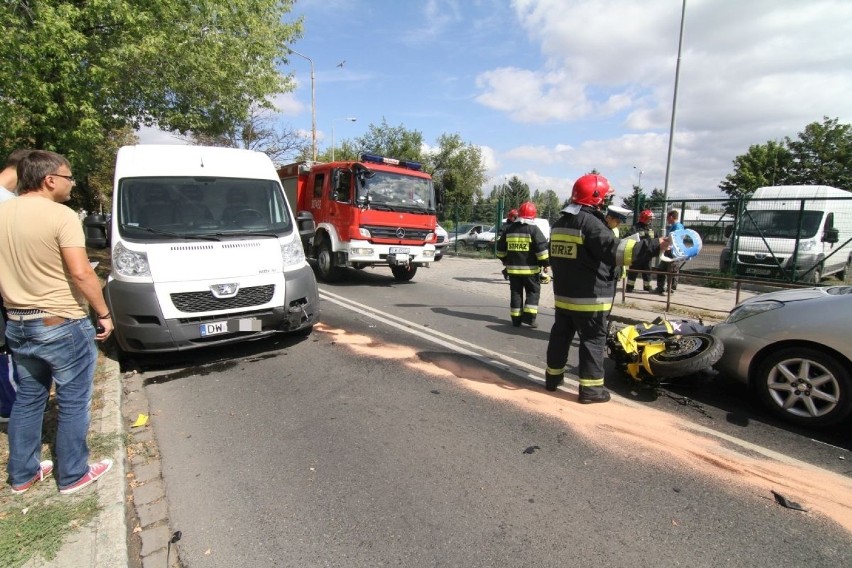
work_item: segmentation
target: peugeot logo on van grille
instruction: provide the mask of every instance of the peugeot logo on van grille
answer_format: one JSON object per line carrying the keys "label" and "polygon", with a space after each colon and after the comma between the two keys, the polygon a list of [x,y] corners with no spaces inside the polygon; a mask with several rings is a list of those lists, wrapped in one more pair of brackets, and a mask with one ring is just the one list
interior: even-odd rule
{"label": "peugeot logo on van grille", "polygon": [[213,294],[216,298],[230,298],[235,296],[238,292],[239,288],[239,284],[235,283],[228,283],[224,284],[218,284],[210,286],[211,290]]}
{"label": "peugeot logo on van grille", "polygon": [[405,237],[405,229],[403,228],[398,228],[396,231],[396,236],[400,239],[406,238]]}

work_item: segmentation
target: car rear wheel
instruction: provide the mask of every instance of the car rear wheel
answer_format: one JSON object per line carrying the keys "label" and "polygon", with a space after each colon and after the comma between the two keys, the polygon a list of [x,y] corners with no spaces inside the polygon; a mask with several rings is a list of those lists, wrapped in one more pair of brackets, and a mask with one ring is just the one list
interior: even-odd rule
{"label": "car rear wheel", "polygon": [[773,353],[759,366],[753,383],[762,402],[777,416],[801,425],[813,426],[834,424],[844,420],[852,411],[852,378],[846,365],[829,354],[808,347],[794,347]]}

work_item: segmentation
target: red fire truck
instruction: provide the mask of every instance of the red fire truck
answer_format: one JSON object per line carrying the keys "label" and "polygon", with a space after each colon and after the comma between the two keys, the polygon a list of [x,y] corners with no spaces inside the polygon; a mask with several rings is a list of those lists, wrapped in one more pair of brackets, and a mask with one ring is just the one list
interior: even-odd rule
{"label": "red fire truck", "polygon": [[435,260],[436,214],[441,204],[429,174],[425,173],[418,162],[398,160],[370,154],[363,154],[360,161],[339,161],[328,163],[299,162],[281,167],[278,172],[290,203],[295,204],[302,228],[309,213],[315,224],[313,231],[301,231],[306,254],[315,259],[320,279],[327,281],[340,279],[344,267],[362,268],[378,265],[389,266],[397,282],[411,280],[419,267]]}

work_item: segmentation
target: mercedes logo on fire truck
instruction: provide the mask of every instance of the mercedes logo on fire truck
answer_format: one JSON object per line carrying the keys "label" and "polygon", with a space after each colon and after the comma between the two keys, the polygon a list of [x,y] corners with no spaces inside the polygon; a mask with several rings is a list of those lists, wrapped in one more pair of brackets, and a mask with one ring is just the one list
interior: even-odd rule
{"label": "mercedes logo on fire truck", "polygon": [[399,228],[396,230],[396,234],[397,238],[402,239],[404,238],[406,233],[404,228]]}

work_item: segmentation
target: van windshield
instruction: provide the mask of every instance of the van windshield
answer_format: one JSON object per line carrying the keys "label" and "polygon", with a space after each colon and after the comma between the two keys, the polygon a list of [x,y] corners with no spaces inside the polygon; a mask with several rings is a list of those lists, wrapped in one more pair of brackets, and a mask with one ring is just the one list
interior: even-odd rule
{"label": "van windshield", "polygon": [[272,235],[292,231],[292,221],[279,184],[272,180],[200,177],[154,177],[148,178],[126,178],[119,181],[117,210],[119,230],[123,237],[145,239],[167,239],[176,237],[197,238],[267,232]]}
{"label": "van windshield", "polygon": [[742,218],[738,232],[742,236],[758,236],[762,235],[767,238],[787,238],[796,239],[798,230],[800,213],[802,215],[801,234],[798,235],[800,239],[806,239],[814,237],[820,229],[823,212],[819,211],[775,210],[750,211]]}

